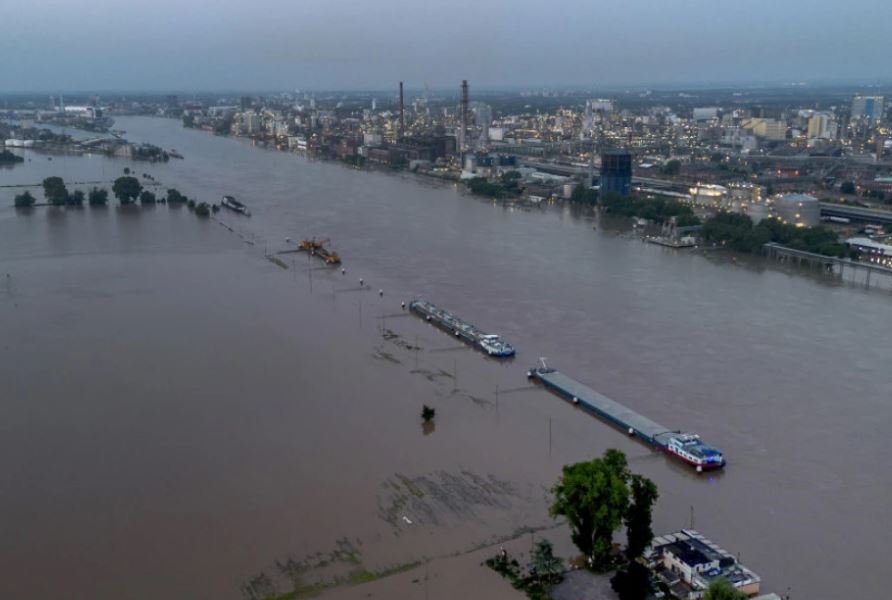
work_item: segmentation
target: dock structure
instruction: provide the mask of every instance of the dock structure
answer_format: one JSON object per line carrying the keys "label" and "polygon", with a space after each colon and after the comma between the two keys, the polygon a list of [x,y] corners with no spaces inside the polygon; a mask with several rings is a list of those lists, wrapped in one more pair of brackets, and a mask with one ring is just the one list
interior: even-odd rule
{"label": "dock structure", "polygon": [[582,384],[562,373],[552,369],[536,369],[530,372],[530,376],[539,380],[548,388],[580,407],[592,412],[628,433],[637,437],[651,445],[658,445],[661,438],[676,433],[650,419]]}
{"label": "dock structure", "polygon": [[806,268],[813,272],[853,283],[862,284],[867,288],[871,287],[871,276],[873,275],[873,285],[880,286],[883,282],[887,283],[892,282],[892,269],[883,266],[860,261],[827,256],[815,253],[793,249],[774,242],[763,244],[763,252],[769,259],[795,266],[801,269]]}

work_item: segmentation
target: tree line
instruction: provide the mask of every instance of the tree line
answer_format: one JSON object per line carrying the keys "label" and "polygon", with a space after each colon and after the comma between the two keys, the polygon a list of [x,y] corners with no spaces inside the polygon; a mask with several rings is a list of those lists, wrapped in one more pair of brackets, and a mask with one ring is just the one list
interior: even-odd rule
{"label": "tree line", "polygon": [[5,149],[0,150],[0,164],[15,164],[24,162],[24,158],[4,148]]}
{"label": "tree line", "polygon": [[743,214],[727,212],[721,212],[704,222],[702,230],[703,238],[707,241],[723,245],[737,251],[747,253],[759,253],[765,243],[774,242],[790,248],[833,257],[846,257],[849,253],[844,244],[839,243],[837,234],[830,229],[822,226],[808,227],[797,227],[774,218],[764,219],[755,225],[750,217]]}
{"label": "tree line", "polygon": [[697,225],[701,223],[691,207],[676,200],[657,197],[655,198],[633,195],[627,197],[613,193],[606,194],[599,199],[599,204],[605,212],[621,216],[641,218],[660,223],[667,221],[672,217],[676,217],[677,225],[682,226],[688,226]]}
{"label": "tree line", "polygon": [[[111,192],[121,205],[129,205],[138,202],[144,205],[163,203],[174,205],[186,205],[199,216],[205,217],[218,210],[216,205],[212,206],[205,202],[196,202],[174,188],[168,189],[165,196],[158,196],[153,192],[144,188],[138,179],[130,175],[124,175],[113,182]],[[109,192],[106,188],[94,187],[86,192],[76,189],[70,192],[61,177],[53,176],[44,179],[42,183],[44,196],[48,204],[55,206],[81,206],[86,203],[91,206],[106,206],[109,201]],[[37,200],[31,192],[26,190],[14,197],[14,205],[18,208],[29,208],[36,204]]]}

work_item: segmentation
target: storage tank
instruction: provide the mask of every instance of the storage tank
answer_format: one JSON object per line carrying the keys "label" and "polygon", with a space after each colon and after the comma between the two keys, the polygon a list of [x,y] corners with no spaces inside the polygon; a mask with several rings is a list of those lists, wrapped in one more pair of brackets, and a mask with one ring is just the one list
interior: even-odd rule
{"label": "storage tank", "polygon": [[785,194],[776,196],[772,200],[772,208],[774,216],[787,223],[793,224],[799,227],[811,227],[820,224],[820,203],[816,197],[804,194]]}
{"label": "storage tank", "polygon": [[768,205],[762,202],[758,202],[754,203],[750,203],[746,209],[746,214],[750,217],[754,224],[757,224],[764,219],[770,217],[771,215]]}

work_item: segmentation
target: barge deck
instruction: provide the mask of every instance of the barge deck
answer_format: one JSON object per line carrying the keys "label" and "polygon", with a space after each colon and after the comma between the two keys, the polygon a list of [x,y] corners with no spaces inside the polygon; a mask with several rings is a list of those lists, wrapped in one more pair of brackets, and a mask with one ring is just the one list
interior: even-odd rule
{"label": "barge deck", "polygon": [[725,466],[724,457],[719,450],[701,441],[698,435],[670,429],[603,395],[585,385],[554,369],[543,366],[531,369],[526,373],[530,379],[540,381],[545,387],[574,404],[599,417],[649,445],[665,452],[695,467],[699,471],[717,469]]}
{"label": "barge deck", "polygon": [[409,305],[409,310],[421,316],[433,324],[463,340],[469,344],[493,357],[506,358],[514,356],[516,350],[509,343],[501,339],[498,335],[486,333],[475,326],[462,320],[448,311],[421,299],[415,299]]}

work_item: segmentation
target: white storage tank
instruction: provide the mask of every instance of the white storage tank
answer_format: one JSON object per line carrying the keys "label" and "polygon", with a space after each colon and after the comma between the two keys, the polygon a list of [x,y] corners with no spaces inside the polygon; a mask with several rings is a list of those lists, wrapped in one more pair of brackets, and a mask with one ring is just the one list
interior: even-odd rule
{"label": "white storage tank", "polygon": [[811,227],[820,224],[820,203],[816,197],[804,194],[784,194],[776,196],[772,199],[772,208],[774,216],[785,222],[801,227]]}

